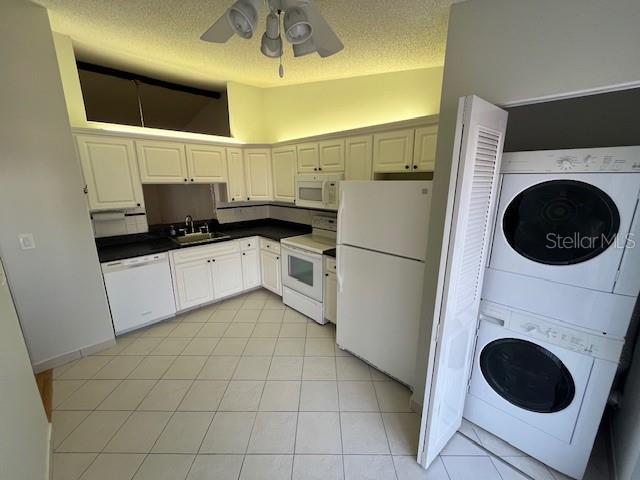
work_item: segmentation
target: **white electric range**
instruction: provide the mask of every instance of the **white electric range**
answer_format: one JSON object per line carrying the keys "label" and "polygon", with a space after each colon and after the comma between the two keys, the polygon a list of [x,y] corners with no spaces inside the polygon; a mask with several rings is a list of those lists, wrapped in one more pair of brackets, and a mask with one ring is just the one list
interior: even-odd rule
{"label": "white electric range", "polygon": [[281,240],[282,250],[281,261],[284,304],[300,312],[321,324],[325,323],[323,304],[323,253],[336,247],[337,219],[332,216],[317,216],[313,217],[312,224],[312,233]]}

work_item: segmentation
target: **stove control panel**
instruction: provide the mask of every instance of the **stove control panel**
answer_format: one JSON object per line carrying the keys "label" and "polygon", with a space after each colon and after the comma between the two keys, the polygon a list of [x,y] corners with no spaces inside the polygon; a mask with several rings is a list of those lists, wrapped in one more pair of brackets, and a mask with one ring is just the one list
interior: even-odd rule
{"label": "stove control panel", "polygon": [[533,151],[525,152],[512,152],[504,153],[502,161],[501,173],[543,173],[547,172],[566,173],[575,172],[579,173],[600,172],[640,173],[640,147],[632,146],[630,147],[616,147],[581,149]]}
{"label": "stove control panel", "polygon": [[576,352],[611,361],[618,361],[624,344],[624,339],[609,338],[605,335],[586,332],[566,327],[559,322],[555,322],[545,318],[508,308],[490,302],[482,301],[480,319],[492,323],[500,325],[509,330],[528,337],[562,347]]}

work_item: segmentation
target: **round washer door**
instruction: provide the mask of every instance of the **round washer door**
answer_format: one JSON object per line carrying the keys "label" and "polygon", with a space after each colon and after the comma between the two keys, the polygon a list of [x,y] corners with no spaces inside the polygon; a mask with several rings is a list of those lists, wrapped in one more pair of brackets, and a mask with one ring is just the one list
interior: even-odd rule
{"label": "round washer door", "polygon": [[510,403],[528,411],[540,413],[552,413],[561,411],[568,407],[574,399],[576,390],[574,381],[569,371],[558,357],[541,346],[525,340],[513,338],[502,338],[488,343],[481,352],[479,361],[482,374],[489,385],[495,392]]}
{"label": "round washer door", "polygon": [[502,225],[504,234],[508,243],[516,252],[534,262],[550,265],[570,265],[584,262],[599,255],[613,244],[620,227],[620,215],[617,207],[609,195],[600,189],[585,182],[573,180],[552,180],[534,185],[521,192],[511,201],[504,212]]}

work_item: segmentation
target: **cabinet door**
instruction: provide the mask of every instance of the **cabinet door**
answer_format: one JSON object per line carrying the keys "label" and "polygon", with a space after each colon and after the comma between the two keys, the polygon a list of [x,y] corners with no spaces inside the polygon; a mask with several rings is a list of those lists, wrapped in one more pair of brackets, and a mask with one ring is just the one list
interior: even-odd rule
{"label": "cabinet door", "polygon": [[100,210],[134,208],[143,205],[143,195],[135,155],[134,144],[132,140],[114,137],[86,135],[77,135],[76,140],[82,169],[87,188],[89,207],[92,211]]}
{"label": "cabinet door", "polygon": [[288,147],[276,148],[272,150],[273,180],[274,200],[284,202],[294,203],[295,199],[295,179],[297,154],[295,145]]}
{"label": "cabinet door", "polygon": [[146,140],[137,140],[136,143],[140,172],[142,183],[184,183],[188,181],[188,175],[185,152],[185,147],[183,143]]}
{"label": "cabinet door", "polygon": [[373,140],[372,136],[359,136],[357,137],[351,137],[346,139],[345,146],[346,153],[345,157],[345,180],[372,180],[372,162]]}
{"label": "cabinet door", "polygon": [[319,156],[319,170],[323,172],[343,172],[345,168],[345,143],[344,139],[339,139],[337,140],[330,140],[321,142],[318,144]]}
{"label": "cabinet door", "polygon": [[241,292],[243,289],[242,262],[240,253],[219,256],[211,260],[213,281],[215,298],[218,299]]}
{"label": "cabinet door", "polygon": [[181,310],[210,302],[214,300],[214,288],[211,271],[211,264],[209,260],[203,259],[175,265],[176,284],[178,307]]}
{"label": "cabinet door", "polygon": [[436,146],[438,126],[436,125],[430,125],[432,126],[422,127],[415,130],[415,139],[413,161],[413,170],[418,171],[433,171],[435,166]]}
{"label": "cabinet door", "polygon": [[251,250],[242,251],[242,268],[243,286],[245,290],[256,287],[261,286],[260,268],[260,264],[258,256],[258,249],[253,249]]}
{"label": "cabinet door", "polygon": [[246,173],[247,197],[252,201],[257,201],[272,200],[273,196],[271,173],[271,153],[269,149],[244,149]]}
{"label": "cabinet door", "polygon": [[335,273],[326,273],[324,281],[324,318],[336,325],[337,313],[337,277]]}
{"label": "cabinet door", "polygon": [[298,173],[310,173],[317,172],[319,167],[319,160],[318,143],[306,143],[297,145],[297,155]]}
{"label": "cabinet door", "polygon": [[398,131],[380,133],[374,135],[373,168],[373,172],[393,172],[410,171],[412,164],[413,151],[414,143],[414,129],[407,129]]}
{"label": "cabinet door", "polygon": [[219,183],[227,181],[227,166],[226,149],[223,147],[199,145],[186,145],[186,150],[189,180],[190,182],[199,183]]}
{"label": "cabinet door", "polygon": [[242,149],[238,148],[227,148],[228,177],[227,182],[227,187],[228,201],[233,202],[246,201],[247,197],[245,183],[245,174],[243,154]]}
{"label": "cabinet door", "polygon": [[261,261],[262,283],[263,287],[281,296],[282,292],[281,276],[280,259],[279,255],[264,251],[261,251]]}

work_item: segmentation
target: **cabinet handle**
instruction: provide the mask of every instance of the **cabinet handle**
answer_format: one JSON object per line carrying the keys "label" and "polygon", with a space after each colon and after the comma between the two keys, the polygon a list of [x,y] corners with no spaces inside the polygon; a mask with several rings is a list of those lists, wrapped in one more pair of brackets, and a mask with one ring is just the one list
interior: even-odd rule
{"label": "cabinet handle", "polygon": [[417,165],[413,165],[413,169],[417,169],[419,167]]}
{"label": "cabinet handle", "polygon": [[328,277],[330,275],[327,273],[325,273],[325,277]]}
{"label": "cabinet handle", "polygon": [[247,255],[245,254],[247,253],[242,253],[243,256]]}
{"label": "cabinet handle", "polygon": [[211,261],[212,260],[207,260],[207,263],[210,263]]}
{"label": "cabinet handle", "polygon": [[234,201],[235,201],[235,199],[233,196],[231,200]]}
{"label": "cabinet handle", "polygon": [[405,165],[405,169],[409,169],[409,165]]}
{"label": "cabinet handle", "polygon": [[319,169],[315,167],[314,166],[314,171],[317,171]]}
{"label": "cabinet handle", "polygon": [[322,167],[319,167],[318,170],[321,171],[322,171]]}
{"label": "cabinet handle", "polygon": [[139,203],[137,203],[137,206],[139,207],[142,205]]}
{"label": "cabinet handle", "polygon": [[213,259],[210,261],[214,262],[217,260]]}
{"label": "cabinet handle", "polygon": [[184,182],[187,182],[189,180],[186,178],[184,178]]}
{"label": "cabinet handle", "polygon": [[279,256],[275,258],[278,260],[281,258]]}
{"label": "cabinet handle", "polygon": [[250,197],[247,197],[247,201],[250,201]]}
{"label": "cabinet handle", "polygon": [[190,181],[193,182],[194,182],[194,180],[192,177]]}

